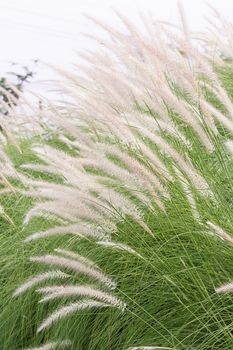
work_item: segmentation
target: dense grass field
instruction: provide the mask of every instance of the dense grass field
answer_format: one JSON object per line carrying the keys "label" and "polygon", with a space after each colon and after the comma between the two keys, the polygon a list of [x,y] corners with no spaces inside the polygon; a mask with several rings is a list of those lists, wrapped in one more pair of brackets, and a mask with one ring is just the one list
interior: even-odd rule
{"label": "dense grass field", "polygon": [[[138,99],[136,87],[133,97],[124,94],[127,89],[133,89],[131,75],[128,84],[122,75],[122,89],[108,80],[112,72],[101,70],[97,64],[96,78],[110,93],[107,97],[92,91],[89,100],[84,99],[82,111],[67,102],[64,109],[57,109],[60,119],[54,118],[59,130],[51,130],[47,136],[20,137],[18,149],[9,142],[4,145],[4,150],[11,160],[16,172],[25,175],[25,181],[8,176],[12,188],[6,194],[3,187],[0,202],[4,209],[0,221],[0,286],[0,349],[8,350],[23,349],[37,349],[46,350],[62,348],[89,350],[165,349],[180,350],[233,350],[233,297],[231,293],[219,293],[217,288],[233,280],[232,260],[233,256],[233,160],[230,146],[225,143],[231,139],[233,84],[233,68],[231,60],[224,60],[221,65],[212,65],[214,78],[205,77],[208,72],[206,65],[193,83],[197,81],[202,83],[198,96],[169,83],[173,94],[166,100],[166,128],[163,119],[158,117],[152,95],[148,101]],[[48,285],[50,279],[38,281],[39,285],[17,296],[12,296],[16,289],[31,277],[46,272],[45,265],[67,274],[54,280],[55,292],[37,289]],[[100,303],[69,314],[67,310],[38,332],[38,327],[53,311],[84,300],[87,304],[96,299]],[[58,255],[80,263],[79,271],[66,262],[55,263],[47,256],[55,251]],[[200,117],[197,124],[188,121],[181,116],[182,108],[187,107],[193,118]],[[150,47],[138,38],[148,56],[138,62],[138,72],[149,59]],[[59,292],[61,286],[84,286],[82,292]],[[42,264],[30,261],[29,257],[46,255]],[[210,111],[218,116],[213,124],[207,124]],[[78,126],[72,122],[82,116],[87,125]],[[71,83],[67,89],[76,100],[78,95]],[[126,46],[133,59],[136,54],[128,42]],[[120,122],[125,107],[127,123]],[[110,121],[105,123],[112,110],[116,113]],[[133,102],[131,112],[123,103]],[[42,234],[55,227],[57,232]],[[47,301],[39,303],[42,293]],[[149,64],[145,74],[151,74]],[[171,98],[177,98],[179,108]],[[111,96],[113,86],[117,93]],[[30,235],[39,232],[35,239]],[[181,59],[185,59],[185,54],[181,53]],[[74,229],[68,225],[79,225]],[[102,71],[103,78],[97,78]],[[72,81],[73,76],[65,76]],[[109,97],[109,106],[105,108]],[[203,145],[202,132],[205,136]]]}
{"label": "dense grass field", "polygon": [[[146,223],[154,233],[153,238],[135,223],[127,220],[119,225],[114,237],[116,241],[123,242],[133,248],[141,256],[136,256],[124,251],[104,250],[91,241],[82,241],[78,238],[53,237],[34,243],[24,243],[23,240],[32,232],[40,231],[57,224],[43,219],[34,219],[26,226],[22,224],[24,216],[34,201],[18,193],[2,196],[1,202],[13,223],[9,223],[3,216],[1,223],[1,255],[2,259],[1,278],[1,323],[0,342],[7,349],[19,349],[51,339],[67,337],[75,342],[73,349],[127,349],[130,345],[153,344],[178,349],[232,349],[232,304],[233,300],[231,295],[216,295],[214,288],[233,279],[233,273],[231,264],[233,251],[231,246],[209,232],[204,224],[206,220],[219,224],[229,232],[233,230],[230,219],[232,210],[232,178],[233,162],[229,160],[224,151],[220,150],[209,159],[203,152],[201,156],[193,155],[194,160],[210,179],[213,190],[221,200],[217,207],[213,200],[197,199],[198,210],[203,222],[197,223],[186,197],[178,181],[170,186],[172,197],[166,206],[166,214],[162,211],[152,214],[145,209]],[[39,272],[41,268],[28,262],[29,256],[52,251],[59,246],[61,248],[70,248],[92,259],[117,281],[116,294],[127,302],[127,310],[123,313],[118,310],[107,310],[83,312],[59,323],[55,329],[48,330],[48,335],[38,336],[35,331],[37,323],[45,317],[48,309],[42,306],[34,308],[39,298],[32,293],[13,299],[12,294],[17,287],[30,276]],[[14,146],[7,148],[17,169],[24,163],[33,162],[38,163],[38,159],[30,149],[30,141],[23,141],[21,147],[21,155]],[[55,182],[54,177],[30,171],[31,176]],[[58,147],[64,147],[60,143],[50,142]]]}

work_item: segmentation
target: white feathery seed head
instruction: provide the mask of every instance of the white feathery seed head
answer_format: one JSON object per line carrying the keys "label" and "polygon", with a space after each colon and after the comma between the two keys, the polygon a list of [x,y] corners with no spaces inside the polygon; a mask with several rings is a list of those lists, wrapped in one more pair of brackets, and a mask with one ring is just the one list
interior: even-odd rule
{"label": "white feathery seed head", "polygon": [[43,256],[32,257],[29,259],[33,262],[41,263],[43,264],[59,266],[90,277],[105,285],[110,288],[115,288],[115,284],[110,278],[105,275],[99,270],[93,267],[91,267],[87,264],[73,259],[67,258],[62,257],[54,255],[47,255]]}
{"label": "white feathery seed head", "polygon": [[96,308],[111,307],[111,305],[106,304],[102,302],[95,301],[86,299],[88,300],[81,300],[81,301],[64,306],[57,310],[53,313],[41,323],[42,324],[38,327],[37,332],[40,332],[47,328],[51,325],[57,321],[70,315],[76,312],[81,311],[87,309]]}
{"label": "white feathery seed head", "polygon": [[17,288],[13,294],[13,296],[17,296],[23,293],[29,289],[40,283],[45,281],[49,281],[52,279],[64,279],[69,277],[71,276],[59,270],[55,270],[53,271],[49,271],[32,277],[23,284],[18,288]]}
{"label": "white feathery seed head", "polygon": [[64,340],[60,342],[56,341],[57,342],[50,342],[41,346],[37,347],[31,347],[23,350],[49,350],[62,349],[71,346],[72,342],[68,340]]}
{"label": "white feathery seed head", "polygon": [[103,302],[107,303],[117,308],[119,308],[123,310],[125,308],[125,304],[112,295],[108,293],[107,293],[88,285],[66,285],[62,286],[50,286],[37,289],[37,292],[41,293],[46,295],[39,301],[43,303],[56,298],[76,296],[80,296],[85,297],[96,299]]}

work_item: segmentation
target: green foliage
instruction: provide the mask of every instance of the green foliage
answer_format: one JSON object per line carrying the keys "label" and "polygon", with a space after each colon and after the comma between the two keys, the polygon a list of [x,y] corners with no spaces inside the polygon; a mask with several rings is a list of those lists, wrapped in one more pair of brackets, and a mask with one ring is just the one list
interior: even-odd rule
{"label": "green foliage", "polygon": [[[129,217],[119,223],[113,237],[114,241],[127,244],[139,254],[134,255],[125,251],[102,247],[90,240],[77,237],[54,237],[26,244],[22,241],[31,233],[55,226],[56,221],[34,218],[26,227],[22,224],[24,216],[34,201],[17,192],[13,194],[1,196],[1,203],[14,224],[8,222],[5,217],[0,217],[0,283],[3,287],[0,291],[0,342],[5,350],[22,349],[31,346],[39,346],[48,340],[71,339],[73,343],[71,350],[125,350],[131,346],[149,345],[165,346],[178,350],[233,350],[233,299],[232,295],[217,295],[215,288],[233,279],[232,259],[233,251],[231,246],[212,233],[205,223],[209,221],[219,225],[233,236],[232,208],[233,204],[233,162],[223,146],[223,141],[229,136],[224,128],[218,137],[214,138],[215,149],[211,154],[206,151],[191,128],[182,125],[179,115],[169,109],[169,113],[191,143],[191,148],[183,144],[176,138],[164,132],[163,137],[177,150],[181,150],[183,155],[188,157],[207,181],[214,196],[206,197],[192,187],[200,219],[196,221],[194,211],[190,205],[179,178],[168,184],[172,199],[165,201],[166,212],[156,208],[142,208],[146,223],[153,233],[152,236]],[[125,312],[111,308],[84,311],[62,320],[41,334],[36,334],[36,327],[55,307],[65,305],[67,300],[57,300],[47,306],[37,305],[39,298],[37,294],[30,292],[18,298],[12,298],[13,291],[29,277],[43,270],[43,267],[29,263],[28,258],[33,255],[39,255],[52,251],[57,247],[70,249],[90,258],[117,282],[116,295],[128,305]],[[23,164],[41,162],[31,150],[31,145],[37,143],[43,145],[44,141],[37,138],[32,140],[22,140],[21,153],[11,145],[7,145],[7,151],[17,169],[34,178],[60,183],[65,180],[58,176],[22,169]],[[46,143],[73,156],[77,154],[76,149],[69,148],[55,135]],[[232,85],[232,73],[227,68],[219,73],[228,92],[233,96]],[[170,159],[159,151],[155,144],[149,140],[143,139],[153,151],[158,153],[171,171],[175,172]],[[223,112],[222,106],[213,94],[206,90],[209,102]],[[123,169],[125,165],[115,156],[108,153],[107,158]],[[90,173],[100,176],[106,175],[97,168],[85,167]],[[80,276],[73,278],[76,282],[89,282],[86,277]],[[130,196],[123,184],[114,184],[121,191]],[[153,117],[154,113],[148,108],[147,115]],[[180,90],[180,97],[185,98]],[[140,104],[135,103],[140,111]]]}
{"label": "green foliage", "polygon": [[[21,349],[32,344],[38,345],[52,339],[70,338],[73,342],[72,349],[107,350],[119,350],[126,349],[130,346],[149,345],[153,344],[170,347],[180,350],[192,349],[197,350],[221,349],[228,350],[232,349],[233,339],[232,303],[233,299],[231,295],[216,295],[214,288],[229,280],[233,280],[232,259],[233,251],[231,247],[219,239],[210,235],[205,225],[194,220],[193,213],[179,182],[170,184],[172,199],[166,203],[166,213],[146,211],[145,216],[148,225],[154,233],[153,238],[134,222],[130,218],[118,225],[118,231],[114,237],[115,241],[126,243],[141,255],[136,257],[126,252],[105,250],[93,242],[76,238],[51,238],[34,243],[26,244],[21,241],[31,233],[56,224],[42,219],[34,219],[26,228],[22,224],[23,218],[33,201],[18,194],[2,196],[1,201],[7,213],[13,220],[14,227],[2,218],[0,223],[1,227],[0,243],[1,255],[1,270],[0,276],[2,288],[0,298],[0,342],[6,350]],[[49,310],[42,306],[34,308],[39,297],[30,292],[18,298],[11,298],[13,290],[30,276],[43,270],[27,261],[30,256],[52,251],[57,246],[75,250],[90,258],[117,281],[117,295],[127,303],[126,312],[110,309],[95,311],[84,311],[60,322],[43,334],[36,336],[36,324],[45,318]],[[189,151],[191,157],[200,170],[210,181],[213,192],[218,194],[220,200],[217,207],[212,199],[205,199],[197,193],[196,198],[198,209],[202,218],[220,224],[228,233],[233,233],[231,216],[232,202],[232,175],[233,165],[223,149],[219,149],[209,157],[202,148],[196,147]],[[24,163],[39,162],[31,150],[31,141],[25,140],[21,144],[22,154],[10,145],[7,150],[18,169]],[[31,172],[31,176],[48,180],[48,175]],[[64,304],[64,300],[54,302],[54,306]],[[51,141],[52,145],[62,147],[59,142]],[[78,277],[78,282],[86,279]],[[112,162],[118,162],[113,156]]]}

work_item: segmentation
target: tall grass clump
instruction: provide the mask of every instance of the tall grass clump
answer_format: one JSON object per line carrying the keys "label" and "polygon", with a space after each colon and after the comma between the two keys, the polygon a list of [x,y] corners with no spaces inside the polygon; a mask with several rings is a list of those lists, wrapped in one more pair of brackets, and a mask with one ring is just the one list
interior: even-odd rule
{"label": "tall grass clump", "polygon": [[[48,103],[46,110],[35,112],[29,123],[40,126],[40,118],[45,117],[49,122],[46,130],[52,138],[45,140],[40,135],[28,141],[31,157],[24,156],[24,147],[20,147],[22,160],[19,165],[8,148],[8,163],[17,174],[16,191],[25,202],[25,209],[21,215],[23,221],[21,235],[24,243],[17,242],[19,264],[11,273],[20,275],[20,284],[15,286],[4,305],[4,320],[2,329],[5,349],[56,349],[61,348],[98,350],[146,349],[205,350],[216,349],[231,350],[233,346],[233,282],[232,258],[233,254],[233,104],[232,100],[233,68],[233,27],[217,14],[218,20],[210,18],[211,30],[204,35],[190,32],[181,10],[182,30],[154,21],[152,17],[141,16],[144,29],[140,30],[123,15],[117,14],[122,22],[122,31],[91,19],[108,34],[108,39],[92,37],[99,43],[99,51],[82,53],[83,64],[71,73],[56,67],[62,77],[57,89],[67,96],[63,103]],[[9,170],[6,179],[11,184],[12,175]],[[30,264],[25,258],[30,255]]]}

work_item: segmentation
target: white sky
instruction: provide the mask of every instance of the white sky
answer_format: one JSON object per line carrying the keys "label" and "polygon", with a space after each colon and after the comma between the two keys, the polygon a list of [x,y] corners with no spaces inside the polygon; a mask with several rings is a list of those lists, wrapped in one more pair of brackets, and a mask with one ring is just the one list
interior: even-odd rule
{"label": "white sky", "polygon": [[[75,61],[75,50],[83,49],[91,46],[90,42],[80,34],[86,32],[96,33],[96,27],[83,16],[83,12],[92,15],[106,22],[117,25],[117,19],[112,9],[117,9],[135,21],[139,11],[152,13],[154,17],[159,19],[177,23],[178,21],[177,0],[0,0],[0,31],[1,35],[0,48],[0,74],[5,72],[10,68],[8,62],[14,62],[26,64],[31,60],[36,59],[68,67],[70,63]],[[208,9],[207,2],[203,0],[183,0],[183,5],[191,28],[200,30],[205,27],[204,15],[208,14]],[[209,0],[209,3],[216,8],[228,19],[233,20],[233,0]]]}

